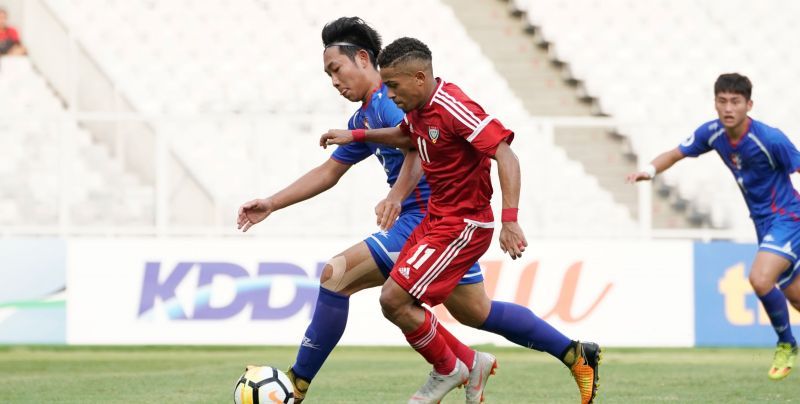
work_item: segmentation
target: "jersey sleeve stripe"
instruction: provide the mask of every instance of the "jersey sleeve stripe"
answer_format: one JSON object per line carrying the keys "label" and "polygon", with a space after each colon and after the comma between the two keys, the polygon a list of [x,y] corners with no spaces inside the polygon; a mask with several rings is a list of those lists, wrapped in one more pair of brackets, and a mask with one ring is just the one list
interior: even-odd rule
{"label": "jersey sleeve stripe", "polygon": [[769,163],[773,170],[777,168],[772,157],[762,142],[752,133],[748,133],[748,135],[747,136],[751,138],[764,153],[768,159]]}
{"label": "jersey sleeve stripe", "polygon": [[467,116],[471,117],[475,121],[479,123],[480,119],[460,101],[456,99],[451,95],[445,91],[441,91],[439,96],[449,101],[460,110],[464,112]]}
{"label": "jersey sleeve stripe", "polygon": [[723,128],[712,134],[708,141],[708,145],[709,147],[713,147],[712,145],[715,140],[721,135],[725,132],[725,129]]}
{"label": "jersey sleeve stripe", "polygon": [[460,115],[465,120],[470,122],[473,128],[479,124],[480,120],[475,117],[474,118],[474,114],[471,116],[456,104],[449,100],[438,95],[436,100],[438,104],[449,107],[449,111],[454,115]]}
{"label": "jersey sleeve stripe", "polygon": [[474,130],[480,122],[473,122],[457,112],[451,105],[447,103],[442,100],[437,98],[435,102],[443,107],[454,117],[464,124],[468,128]]}
{"label": "jersey sleeve stripe", "polygon": [[492,120],[494,119],[493,116],[489,115],[483,120],[467,139],[467,141],[471,143]]}

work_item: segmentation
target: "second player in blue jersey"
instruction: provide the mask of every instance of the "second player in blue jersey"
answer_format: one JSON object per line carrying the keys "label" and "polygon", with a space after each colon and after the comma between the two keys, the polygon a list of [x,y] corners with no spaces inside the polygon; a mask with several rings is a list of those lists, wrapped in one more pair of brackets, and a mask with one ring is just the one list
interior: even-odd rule
{"label": "second player in blue jersey", "polygon": [[797,276],[800,263],[800,197],[791,184],[790,175],[800,170],[800,153],[783,132],[747,116],[753,105],[751,98],[752,84],[747,77],[734,73],[720,75],[715,84],[715,105],[719,118],[703,124],[688,138],[676,148],[661,154],[640,172],[628,176],[629,182],[651,179],[685,157],[696,157],[714,149],[729,169],[740,188],[755,226],[759,247],[749,274],[749,280],[770,319],[778,340],[773,363],[768,372],[769,379],[778,380],[785,378],[791,370],[796,359],[798,348],[790,326],[787,300],[800,311],[800,281]]}

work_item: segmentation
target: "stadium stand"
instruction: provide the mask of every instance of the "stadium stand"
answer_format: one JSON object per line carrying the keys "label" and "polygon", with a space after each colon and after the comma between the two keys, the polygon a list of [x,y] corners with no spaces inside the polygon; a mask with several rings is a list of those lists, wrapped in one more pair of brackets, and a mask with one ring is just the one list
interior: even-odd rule
{"label": "stadium stand", "polygon": [[[91,137],[66,110],[62,102],[33,68],[27,57],[7,57],[0,58],[0,110],[6,119],[0,119],[0,147],[3,151],[3,157],[0,161],[0,193],[2,197],[0,204],[0,223],[5,225],[50,226],[58,225],[62,197],[66,198],[64,206],[76,226],[103,226],[114,225],[137,226],[152,225],[153,205],[153,188],[141,184],[138,178],[124,171],[119,161],[113,157],[106,148],[92,141]],[[69,171],[70,177],[57,175]]]}
{"label": "stadium stand", "polygon": [[[528,222],[531,233],[552,234],[573,231],[579,223],[582,231],[631,235],[637,226],[627,209],[617,204],[578,163],[569,160],[531,117],[461,26],[449,8],[438,2],[409,1],[393,15],[367,1],[239,1],[234,8],[229,1],[195,2],[185,0],[165,2],[108,0],[99,1],[45,0],[49,6],[138,112],[166,117],[155,121],[153,128],[170,139],[173,154],[179,155],[217,204],[219,215],[232,214],[241,202],[277,189],[325,158],[328,154],[314,149],[317,137],[327,128],[340,126],[355,107],[338,97],[321,71],[319,28],[335,15],[359,15],[380,29],[387,41],[406,35],[422,37],[433,46],[436,73],[461,85],[466,91],[517,132],[515,143],[526,173],[522,218]],[[372,207],[382,195],[374,169],[352,169],[346,185],[331,191],[332,197],[315,199],[272,221],[272,228],[284,231],[317,225],[324,219],[323,234],[360,233],[373,226]],[[168,117],[200,114],[203,118],[190,123]],[[348,207],[345,214],[330,215],[330,206]],[[399,21],[413,18],[419,22],[412,27]],[[432,12],[420,14],[412,11],[423,6]],[[359,187],[370,182],[376,186]]]}
{"label": "stadium stand", "polygon": [[[613,116],[619,123],[617,131],[629,139],[632,149],[642,160],[649,160],[658,152],[675,146],[700,124],[715,117],[712,104],[713,82],[721,72],[738,71],[749,76],[754,82],[754,117],[780,128],[795,141],[800,140],[800,127],[792,117],[792,97],[786,84],[797,78],[798,55],[795,50],[800,28],[794,20],[800,11],[798,2],[704,1],[678,0],[641,2],[632,0],[513,0],[511,5],[524,14],[540,42],[547,43],[552,58],[567,64],[568,78],[578,80],[585,95],[596,99],[601,112]],[[700,212],[707,215],[713,227],[743,229],[751,226],[738,190],[726,169],[716,159],[704,156],[695,162],[680,164],[662,176],[664,186],[677,190],[678,199],[689,201]],[[741,29],[741,15],[746,15],[753,29]]]}

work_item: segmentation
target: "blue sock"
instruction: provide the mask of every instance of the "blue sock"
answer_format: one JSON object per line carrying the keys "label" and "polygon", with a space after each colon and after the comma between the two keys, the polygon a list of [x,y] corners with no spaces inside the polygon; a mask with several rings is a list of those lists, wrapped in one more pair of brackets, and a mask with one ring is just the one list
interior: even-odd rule
{"label": "blue sock", "polygon": [[346,326],[349,308],[349,296],[344,296],[320,287],[315,309],[312,320],[307,329],[297,355],[295,363],[292,367],[293,372],[299,377],[310,382],[315,376],[342,336]]}
{"label": "blue sock", "polygon": [[789,320],[789,315],[787,301],[784,294],[778,288],[774,287],[771,291],[765,295],[759,297],[770,319],[772,325],[775,331],[778,335],[779,342],[788,343],[795,347],[796,342],[793,336]]}
{"label": "blue sock", "polygon": [[486,320],[480,329],[501,335],[510,341],[522,346],[540,351],[545,351],[560,360],[565,351],[570,345],[572,341],[539,317],[526,307],[512,303],[496,301],[492,301],[490,312]]}

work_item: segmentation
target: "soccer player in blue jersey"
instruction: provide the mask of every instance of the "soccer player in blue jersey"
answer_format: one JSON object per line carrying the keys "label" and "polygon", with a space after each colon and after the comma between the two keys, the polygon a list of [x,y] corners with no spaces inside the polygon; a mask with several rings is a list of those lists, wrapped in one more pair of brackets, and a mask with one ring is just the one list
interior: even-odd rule
{"label": "soccer player in blue jersey", "polygon": [[784,133],[748,116],[753,104],[751,99],[752,85],[748,78],[738,73],[720,75],[714,86],[717,119],[703,124],[687,139],[677,147],[658,156],[641,172],[629,174],[628,182],[649,180],[685,157],[696,157],[714,149],[732,173],[741,190],[755,225],[759,248],[749,274],[749,281],[765,309],[778,336],[778,342],[772,365],[768,373],[769,379],[778,380],[785,378],[793,367],[797,354],[797,345],[790,326],[787,300],[800,311],[800,282],[797,277],[798,259],[800,252],[800,195],[794,190],[789,176],[800,169],[800,154]]}
{"label": "soccer player in blue jersey", "polygon": [[[294,384],[297,403],[304,399],[310,383],[343,334],[348,316],[349,296],[361,290],[382,285],[407,239],[426,214],[430,189],[421,174],[421,167],[406,164],[407,175],[400,175],[405,155],[397,149],[370,143],[356,143],[336,148],[330,158],[282,190],[269,197],[248,202],[240,207],[237,226],[244,231],[276,211],[310,198],[334,186],[350,167],[374,155],[387,175],[387,181],[392,187],[387,198],[376,207],[380,227],[388,230],[375,233],[338,254],[326,263],[320,280],[321,284],[314,313],[298,351],[296,360],[287,373]],[[389,98],[376,67],[376,58],[381,48],[380,35],[358,17],[342,17],[327,24],[322,30],[324,68],[336,90],[347,100],[362,103],[347,123],[350,130],[398,126],[405,115]],[[570,367],[583,395],[593,395],[597,382],[596,364],[583,363],[584,344],[570,339],[536,316],[527,308],[516,304],[489,300],[485,292],[480,267],[476,262],[444,304],[453,316],[463,324],[498,334],[522,346],[550,353]],[[485,384],[496,363],[494,357],[487,353],[473,351],[462,344],[439,325],[437,329],[448,341],[470,371],[466,393],[468,402],[480,402]],[[419,181],[416,185],[395,183],[399,177]],[[399,193],[415,188],[404,201]],[[403,200],[397,204],[386,203],[387,200]]]}

